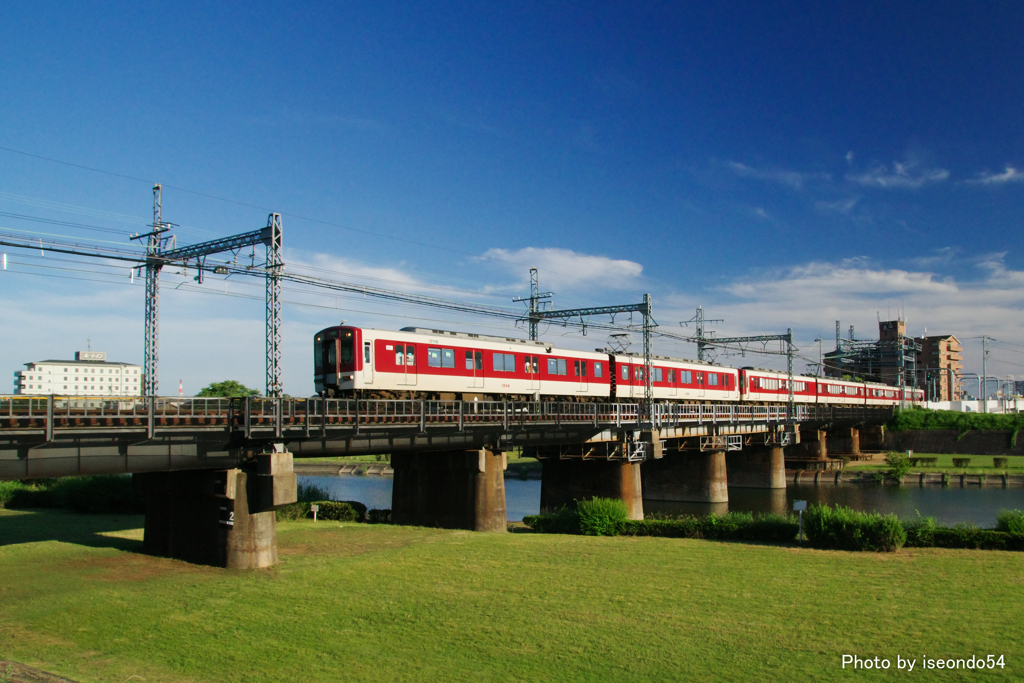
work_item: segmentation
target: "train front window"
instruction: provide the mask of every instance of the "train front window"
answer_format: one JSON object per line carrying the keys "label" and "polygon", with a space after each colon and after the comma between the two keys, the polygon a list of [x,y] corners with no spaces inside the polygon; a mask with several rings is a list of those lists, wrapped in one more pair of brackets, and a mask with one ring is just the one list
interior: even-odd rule
{"label": "train front window", "polygon": [[[352,369],[354,361],[353,342],[350,336],[349,338],[343,338],[338,340],[337,346],[333,342],[329,347],[329,354],[333,354],[337,348],[337,361],[340,365],[342,369]],[[329,358],[329,364],[333,367],[336,361],[332,358]]]}

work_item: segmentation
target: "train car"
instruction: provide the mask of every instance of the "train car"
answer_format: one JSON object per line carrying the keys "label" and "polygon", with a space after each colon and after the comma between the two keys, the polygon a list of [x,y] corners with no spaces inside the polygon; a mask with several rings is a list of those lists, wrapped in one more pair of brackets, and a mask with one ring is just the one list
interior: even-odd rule
{"label": "train car", "polygon": [[558,400],[598,400],[610,398],[610,382],[608,354],[558,349],[544,342],[408,327],[396,332],[344,326],[322,329],[314,338],[315,387],[318,394],[328,396],[378,398],[422,398],[447,400],[538,400],[547,397]]}
{"label": "train car", "polygon": [[[652,356],[652,387],[654,399],[661,401],[702,402],[708,401],[735,402],[740,401],[739,374],[736,369],[707,363],[661,356]],[[611,354],[609,359],[614,375],[613,399],[618,400],[640,400],[645,396],[644,357],[638,354]]]}
{"label": "train car", "polygon": [[[789,375],[785,372],[749,367],[740,369],[741,400],[745,402],[758,403],[787,403],[789,395]],[[816,377],[793,375],[793,397],[794,403],[814,403],[818,401],[818,385]]]}

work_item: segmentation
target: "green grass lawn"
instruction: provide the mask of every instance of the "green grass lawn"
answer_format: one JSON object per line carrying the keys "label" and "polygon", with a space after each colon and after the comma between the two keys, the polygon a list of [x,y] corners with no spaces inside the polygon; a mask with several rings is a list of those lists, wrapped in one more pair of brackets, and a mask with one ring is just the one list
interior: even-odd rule
{"label": "green grass lawn", "polygon": [[[1024,456],[997,456],[915,453],[913,457],[938,457],[938,466],[912,466],[911,472],[963,474],[1000,474],[1004,473],[1019,475],[1024,474]],[[859,471],[882,471],[888,469],[884,460],[885,456],[877,453],[872,461],[852,461],[846,464],[844,469],[853,469]],[[993,457],[1006,457],[1009,462],[1007,468],[994,469],[993,464]],[[966,468],[954,467],[952,458],[971,458],[971,465]]]}
{"label": "green grass lawn", "polygon": [[737,681],[892,679],[901,673],[841,670],[842,654],[904,658],[1006,655],[1007,668],[979,673],[914,670],[917,680],[1022,680],[1023,676],[1024,553],[909,549],[892,554],[850,553],[681,539],[477,533],[406,527],[300,522],[279,524],[280,564],[272,570],[240,573],[141,555],[141,517],[86,516],[55,512],[0,511],[0,659],[11,659],[82,681],[239,681],[618,681],[706,680]]}

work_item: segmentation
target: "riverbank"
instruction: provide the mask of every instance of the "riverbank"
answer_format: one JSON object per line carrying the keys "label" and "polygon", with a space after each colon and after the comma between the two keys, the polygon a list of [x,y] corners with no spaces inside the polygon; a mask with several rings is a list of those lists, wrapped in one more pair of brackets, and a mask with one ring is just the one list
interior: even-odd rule
{"label": "riverbank", "polygon": [[[896,658],[1006,654],[1006,668],[985,671],[986,681],[1021,680],[1024,670],[1018,658],[1024,560],[1022,554],[953,550],[904,550],[884,555],[681,539],[490,534],[378,525],[293,522],[279,524],[280,565],[265,572],[232,572],[141,555],[141,517],[0,511],[0,659],[12,659],[78,680],[267,681],[302,679],[319,681],[542,680],[846,680],[842,655]],[[958,680],[964,673],[928,670],[928,680]]]}

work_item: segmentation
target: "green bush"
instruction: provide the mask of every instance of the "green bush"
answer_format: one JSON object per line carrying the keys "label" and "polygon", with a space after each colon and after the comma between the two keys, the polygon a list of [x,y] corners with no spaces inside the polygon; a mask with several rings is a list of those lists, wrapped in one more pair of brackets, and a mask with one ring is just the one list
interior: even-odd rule
{"label": "green bush", "polygon": [[1007,469],[1009,465],[1009,459],[1005,457],[993,457],[993,467],[997,469]]}
{"label": "green bush", "polygon": [[898,481],[902,481],[902,478],[908,474],[911,466],[910,461],[906,453],[900,452],[889,452],[886,456],[885,461],[888,466],[886,473],[887,476]]}
{"label": "green bush", "polygon": [[314,503],[318,505],[317,519],[321,520],[342,521],[364,521],[366,512],[366,506],[356,501],[342,501],[321,500],[317,501],[301,501],[279,508],[275,512],[276,521],[294,521],[306,519],[313,519],[313,514],[310,507]]}
{"label": "green bush", "polygon": [[275,510],[275,518],[277,522],[286,521],[296,521],[306,519],[308,515],[311,519],[310,507],[311,503],[307,501],[300,501],[295,503],[281,507]]}
{"label": "green bush", "polygon": [[969,467],[971,462],[971,458],[967,457],[968,458],[953,458],[952,461],[954,467],[963,468]]}
{"label": "green bush", "polygon": [[997,515],[997,521],[996,530],[1016,534],[1024,534],[1024,511],[1020,510],[1001,510]]}
{"label": "green bush", "polygon": [[918,512],[918,519],[904,523],[907,537],[905,545],[908,547],[933,547],[935,543],[935,534],[939,527],[933,517],[921,517]]}
{"label": "green bush", "polygon": [[372,524],[392,524],[392,511],[389,509],[370,509],[367,514],[367,521]]}
{"label": "green bush", "polygon": [[614,536],[619,534],[622,524],[628,518],[628,510],[624,502],[620,499],[600,498],[594,497],[589,500],[577,501],[577,510],[580,530],[584,535],[607,536]]}
{"label": "green bush", "polygon": [[[319,510],[316,517],[319,519],[337,521],[362,521],[365,517],[366,507],[360,503],[349,502],[331,501],[318,501]],[[312,512],[307,516],[312,518]]]}
{"label": "green bush", "polygon": [[907,538],[907,534],[901,522],[893,515],[880,515],[876,513],[864,513],[838,505],[833,508],[827,505],[816,504],[810,507],[804,517],[804,528],[810,545],[817,548],[843,550],[894,551],[903,546]]}
{"label": "green bush", "polygon": [[911,457],[909,459],[911,466],[938,466],[938,457]]}

